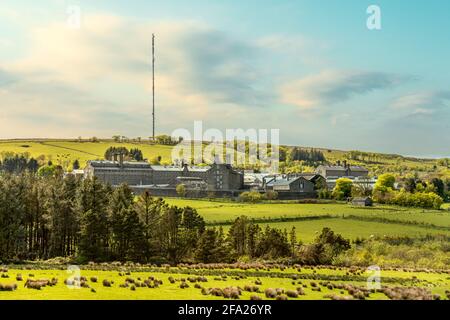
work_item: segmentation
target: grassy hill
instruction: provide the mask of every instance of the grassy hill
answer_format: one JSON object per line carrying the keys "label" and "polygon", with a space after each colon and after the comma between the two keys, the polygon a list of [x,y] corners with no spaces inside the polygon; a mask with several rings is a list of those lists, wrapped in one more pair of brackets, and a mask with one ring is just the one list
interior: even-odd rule
{"label": "grassy hill", "polygon": [[[171,154],[172,146],[151,144],[147,141],[114,142],[113,140],[101,140],[94,142],[86,140],[52,139],[37,139],[35,140],[0,140],[0,159],[4,157],[5,153],[11,152],[21,154],[26,153],[31,157],[38,158],[42,161],[46,161],[50,160],[58,164],[69,166],[75,159],[79,160],[82,166],[89,160],[102,159],[107,148],[111,146],[120,146],[128,148],[138,148],[142,150],[145,158],[151,159],[157,156],[162,156],[162,163],[171,164]],[[450,177],[450,161],[433,159],[425,159],[406,157],[399,155],[375,153],[326,149],[315,149],[322,151],[328,163],[334,163],[345,160],[350,163],[357,165],[362,165],[368,168],[371,174],[380,174],[386,172],[390,172],[401,175],[412,174],[416,174],[420,176],[431,175],[438,175]],[[314,169],[306,164],[300,164],[303,170],[309,171]],[[298,165],[298,163],[291,163],[286,166],[293,166]],[[284,146],[283,148],[288,149],[292,147]]]}
{"label": "grassy hill", "polygon": [[78,159],[82,167],[88,160],[103,159],[105,151],[111,146],[131,148],[138,148],[143,151],[144,158],[150,159],[156,156],[162,156],[162,162],[171,163],[171,153],[172,147],[163,145],[153,145],[148,143],[128,142],[119,143],[111,140],[102,140],[98,142],[67,140],[4,140],[0,142],[0,154],[11,152],[20,154],[27,153],[31,157],[49,160],[58,164],[62,164],[66,162],[71,164],[74,160]]}

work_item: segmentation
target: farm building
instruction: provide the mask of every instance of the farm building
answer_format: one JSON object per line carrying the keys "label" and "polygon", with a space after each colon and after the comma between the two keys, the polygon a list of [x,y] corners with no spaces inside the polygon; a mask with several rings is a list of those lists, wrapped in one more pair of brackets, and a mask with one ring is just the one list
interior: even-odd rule
{"label": "farm building", "polygon": [[330,165],[324,166],[326,165],[321,165],[316,169],[316,173],[319,174],[327,179],[332,178],[338,178],[347,177],[351,178],[362,177],[367,177],[369,173],[367,169],[361,166],[353,166],[348,164],[344,160],[343,165],[339,162],[335,165],[330,166]]}
{"label": "farm building", "polygon": [[275,191],[280,192],[303,192],[307,193],[314,192],[314,183],[303,177],[295,177],[287,176],[282,178],[278,177],[274,178],[274,179],[266,184],[266,189]]}
{"label": "farm building", "polygon": [[371,198],[369,197],[362,197],[358,198],[354,198],[352,201],[352,205],[357,206],[362,206],[366,207],[374,205],[373,204],[373,202]]}

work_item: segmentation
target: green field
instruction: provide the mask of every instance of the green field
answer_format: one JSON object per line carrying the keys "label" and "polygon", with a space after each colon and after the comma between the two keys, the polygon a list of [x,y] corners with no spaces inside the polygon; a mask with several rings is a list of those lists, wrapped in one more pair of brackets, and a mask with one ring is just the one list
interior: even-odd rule
{"label": "green field", "polygon": [[420,235],[433,234],[443,234],[450,235],[450,212],[442,210],[428,210],[412,208],[405,208],[390,206],[377,206],[369,208],[359,207],[354,207],[350,205],[337,203],[327,204],[277,203],[264,203],[254,204],[222,201],[193,200],[173,198],[166,198],[167,203],[179,206],[190,206],[197,209],[199,213],[203,216],[209,225],[223,225],[225,230],[236,217],[244,215],[256,220],[263,227],[266,222],[275,227],[289,230],[295,225],[299,239],[305,242],[310,242],[323,227],[329,227],[346,237],[351,239],[374,236],[394,235],[415,237]]}
{"label": "green field", "polygon": [[44,155],[46,160],[50,160],[56,163],[67,161],[71,164],[74,160],[78,159],[82,167],[85,165],[86,161],[90,160],[103,159],[105,151],[111,146],[131,148],[138,148],[143,152],[144,158],[151,159],[157,156],[162,156],[162,162],[171,163],[171,153],[172,147],[163,145],[152,145],[148,143],[125,143],[127,142],[119,143],[113,141],[103,140],[98,142],[59,140],[42,140],[36,141],[6,140],[0,142],[0,152],[29,153],[30,157],[38,158],[40,156]]}
{"label": "green field", "polygon": [[[249,269],[243,270],[234,268],[208,269],[192,269],[180,268],[153,268],[149,270],[142,268],[133,271],[128,275],[119,275],[119,271],[125,272],[123,268],[105,271],[99,270],[81,270],[79,275],[87,278],[86,282],[89,288],[69,288],[63,283],[69,276],[66,270],[55,269],[45,270],[39,270],[10,269],[5,274],[10,278],[0,278],[0,284],[17,284],[17,291],[0,291],[0,300],[17,299],[28,300],[32,299],[45,300],[81,300],[126,299],[224,299],[224,297],[202,294],[201,288],[195,288],[195,283],[190,282],[188,277],[204,276],[208,280],[196,283],[205,289],[214,288],[239,287],[245,289],[246,285],[255,286],[257,279],[261,280],[258,292],[252,292],[242,291],[239,299],[249,300],[252,294],[266,299],[264,292],[267,288],[290,290],[295,290],[299,287],[303,288],[304,294],[292,299],[314,300],[325,299],[324,295],[331,294],[342,296],[349,296],[348,290],[336,287],[340,284],[349,284],[363,288],[367,285],[366,278],[372,274],[362,269],[353,274],[349,269],[343,268],[336,269],[302,267],[301,270],[289,268],[283,270],[274,267],[269,270],[261,269]],[[404,270],[381,270],[381,286],[392,287],[428,287],[431,294],[439,294],[441,299],[446,299],[445,291],[450,289],[449,275],[445,273],[412,271]],[[131,284],[125,288],[118,286],[125,283],[126,277],[141,283],[151,276],[163,282],[158,288],[143,287],[139,286],[131,291]],[[50,280],[55,277],[58,281],[55,286],[47,286],[37,290],[24,287],[26,279],[46,279]],[[371,293],[366,299],[389,299],[384,293],[380,292]],[[187,279],[189,287],[184,289],[179,288],[183,278]],[[114,282],[111,287],[105,287],[102,283],[104,279]],[[16,274],[22,274],[23,281],[16,281]],[[313,282],[320,287],[320,291],[313,291]],[[170,275],[177,280],[174,284],[169,282]],[[97,277],[98,282],[92,282],[90,277]],[[226,275],[226,280],[218,279]]]}

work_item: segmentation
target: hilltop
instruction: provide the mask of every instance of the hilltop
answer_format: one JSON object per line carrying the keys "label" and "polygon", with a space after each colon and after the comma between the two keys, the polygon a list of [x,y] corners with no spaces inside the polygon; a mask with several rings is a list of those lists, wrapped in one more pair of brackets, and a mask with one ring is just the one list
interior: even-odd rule
{"label": "hilltop", "polygon": [[[33,139],[21,140],[0,140],[0,158],[4,158],[8,153],[23,154],[34,158],[43,163],[50,161],[68,168],[77,159],[83,167],[87,160],[103,159],[106,150],[111,147],[139,148],[143,153],[144,158],[151,159],[161,156],[161,164],[171,164],[171,151],[174,146],[168,145],[151,143],[147,140],[128,140],[124,142],[120,142],[109,139],[94,140],[70,139]],[[308,151],[312,150],[319,151],[323,154],[326,163],[334,163],[345,160],[350,163],[367,167],[372,175],[376,175],[386,172],[390,172],[401,175],[414,174],[420,177],[427,175],[437,175],[450,177],[450,159],[428,159],[409,157],[393,154],[386,154],[371,152],[350,151],[305,147],[298,146],[297,148]],[[285,160],[281,167],[285,171],[311,171],[316,163],[310,163],[303,161],[293,161]],[[295,146],[282,146],[280,154],[289,153]]]}

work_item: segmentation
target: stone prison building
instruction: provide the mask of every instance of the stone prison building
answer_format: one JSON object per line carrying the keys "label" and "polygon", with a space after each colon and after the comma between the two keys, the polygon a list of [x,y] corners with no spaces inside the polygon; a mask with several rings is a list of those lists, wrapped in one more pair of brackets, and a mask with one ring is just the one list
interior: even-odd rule
{"label": "stone prison building", "polygon": [[88,161],[86,168],[84,170],[84,178],[96,177],[101,181],[116,186],[126,182],[135,192],[139,193],[145,190],[149,190],[152,194],[160,196],[171,196],[176,195],[175,189],[178,184],[184,184],[187,189],[206,194],[208,192],[214,192],[220,195],[237,192],[243,188],[243,173],[235,170],[228,164],[214,164],[207,166],[191,167],[185,164],[180,166],[172,166],[152,165],[146,162],[126,162],[121,159],[120,161]]}

